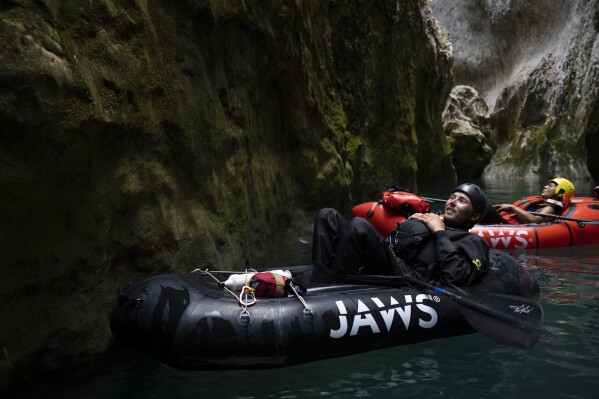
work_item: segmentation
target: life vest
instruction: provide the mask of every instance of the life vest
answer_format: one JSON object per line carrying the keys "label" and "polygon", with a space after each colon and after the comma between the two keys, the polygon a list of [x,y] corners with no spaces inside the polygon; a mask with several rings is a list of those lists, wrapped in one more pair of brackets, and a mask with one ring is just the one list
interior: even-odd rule
{"label": "life vest", "polygon": [[[564,209],[569,205],[569,197],[564,197],[564,202],[551,199],[547,199],[540,196],[530,196],[526,197],[523,197],[513,203],[513,205],[523,210],[527,210],[534,206],[538,206],[542,204],[546,204],[551,205],[556,208],[561,208],[557,210],[560,211]],[[510,224],[521,224],[521,223],[514,213],[502,212],[501,215],[504,220]]]}

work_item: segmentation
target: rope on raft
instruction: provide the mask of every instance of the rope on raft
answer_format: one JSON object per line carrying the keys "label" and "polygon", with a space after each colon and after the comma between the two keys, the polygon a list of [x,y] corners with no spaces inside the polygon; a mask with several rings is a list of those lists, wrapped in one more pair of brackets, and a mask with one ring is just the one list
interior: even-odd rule
{"label": "rope on raft", "polygon": [[[242,307],[244,312],[246,312],[248,307],[258,303],[254,293],[254,289],[246,285],[243,286],[239,295],[238,295],[223,284],[213,273],[226,273],[230,274],[232,272],[224,271],[209,271],[208,269],[202,270],[198,268],[191,271],[191,273],[199,272],[206,274],[211,277],[221,286],[233,296],[234,296]],[[289,283],[288,286],[293,292],[294,296],[300,301],[304,308],[304,312],[311,313],[311,311],[302,296],[297,291],[293,284]],[[248,268],[245,272],[247,280]],[[251,269],[253,273],[258,271]]]}
{"label": "rope on raft", "polygon": [[[244,309],[246,312],[248,307],[254,305],[257,301],[257,300],[254,294],[254,290],[250,287],[246,285],[243,286],[240,293],[238,295],[224,285],[224,283],[219,280],[207,269],[203,270],[199,269],[195,269],[190,273],[199,272],[209,275],[211,277],[221,286],[233,296],[236,298],[239,303]],[[247,277],[248,270],[246,268],[245,273]]]}

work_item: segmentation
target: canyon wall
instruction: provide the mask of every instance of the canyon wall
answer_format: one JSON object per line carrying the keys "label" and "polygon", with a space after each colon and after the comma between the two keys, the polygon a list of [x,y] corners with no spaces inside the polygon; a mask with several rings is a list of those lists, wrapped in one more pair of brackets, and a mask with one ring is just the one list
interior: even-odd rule
{"label": "canyon wall", "polygon": [[7,0],[0,3],[0,285],[0,387],[46,371],[76,366],[105,351],[112,339],[107,323],[119,284],[161,272],[181,272],[199,268],[238,269],[261,266],[276,247],[278,238],[304,213],[332,205],[348,212],[350,204],[368,199],[388,184],[397,183],[415,189],[422,181],[456,181],[449,145],[441,125],[441,112],[452,85],[450,47],[441,34],[426,1],[364,1],[72,0]]}
{"label": "canyon wall", "polygon": [[532,181],[561,175],[577,182],[599,181],[599,162],[594,154],[599,146],[599,2],[595,0],[542,0],[533,2],[524,0],[439,0],[431,2],[434,15],[448,32],[454,51],[454,66],[455,84],[472,86],[487,103],[490,111],[488,117],[493,126],[488,138],[495,153],[482,174],[485,179],[513,179],[522,177]]}

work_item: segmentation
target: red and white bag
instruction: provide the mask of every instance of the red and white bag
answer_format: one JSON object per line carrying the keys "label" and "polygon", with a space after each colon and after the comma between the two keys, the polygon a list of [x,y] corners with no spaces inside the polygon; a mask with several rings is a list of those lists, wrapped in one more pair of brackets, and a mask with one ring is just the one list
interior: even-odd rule
{"label": "red and white bag", "polygon": [[289,295],[288,278],[277,273],[271,272],[258,272],[250,278],[247,285],[254,290],[254,295],[257,297],[265,297],[272,298],[285,297]]}

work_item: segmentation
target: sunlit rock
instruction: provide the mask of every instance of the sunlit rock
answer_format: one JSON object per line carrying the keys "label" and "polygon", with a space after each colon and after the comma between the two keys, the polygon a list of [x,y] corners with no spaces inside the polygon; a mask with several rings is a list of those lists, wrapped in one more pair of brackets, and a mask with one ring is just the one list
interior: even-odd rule
{"label": "sunlit rock", "polygon": [[453,160],[457,174],[460,179],[480,177],[484,169],[488,164],[493,154],[493,149],[487,144],[491,129],[487,105],[474,89],[468,86],[456,86],[450,93],[442,116],[445,133],[451,138]]}
{"label": "sunlit rock", "polygon": [[498,148],[482,176],[489,179],[523,177],[532,181],[560,175],[585,183],[593,177],[599,181],[599,162],[594,155],[599,148],[598,125],[599,83],[597,67],[599,61],[597,16],[599,12],[599,2],[583,0],[541,0],[533,2],[524,0],[500,1],[455,0],[450,2],[432,1],[433,13],[449,32],[454,48],[454,71],[456,83],[474,87],[489,106],[494,124],[489,140]]}

